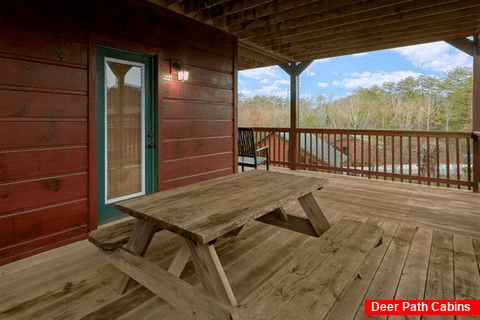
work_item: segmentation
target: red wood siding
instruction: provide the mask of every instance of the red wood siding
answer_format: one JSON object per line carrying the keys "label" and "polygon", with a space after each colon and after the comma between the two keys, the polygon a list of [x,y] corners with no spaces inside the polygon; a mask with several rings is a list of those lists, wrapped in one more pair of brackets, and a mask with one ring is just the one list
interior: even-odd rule
{"label": "red wood siding", "polygon": [[31,254],[58,241],[70,240],[86,233],[88,217],[87,167],[88,163],[87,150],[88,129],[87,116],[87,43],[36,31],[32,29],[0,26],[0,235],[0,264]]}
{"label": "red wood siding", "polygon": [[[158,181],[160,190],[217,177],[235,172],[234,78],[236,41],[234,37],[147,2],[118,1],[114,6],[103,1],[94,0],[78,6],[77,10],[66,10],[53,2],[31,3],[4,2],[0,4],[0,265],[39,252],[85,237],[87,232],[96,227],[97,204],[96,103],[96,45],[108,45],[154,56],[156,63],[156,104],[158,119]],[[170,59],[181,59],[189,72],[189,80],[183,83],[168,79]]]}
{"label": "red wood siding", "polygon": [[159,124],[160,147],[159,152],[159,185],[161,189],[165,189],[224,175],[234,173],[234,152],[232,143],[234,130],[233,107],[233,60],[222,56],[222,52],[214,53],[192,48],[185,55],[186,70],[191,71],[188,82],[180,82],[175,79],[169,79],[170,66],[168,60],[162,60],[160,64],[162,90],[160,99],[159,112],[160,119]]}
{"label": "red wood siding", "polygon": [[[233,104],[232,89],[228,90],[204,85],[194,85],[171,80],[163,82],[166,88],[161,111],[161,120],[159,128],[161,137],[159,153],[160,185],[162,189],[169,188],[173,182],[178,186],[205,179],[210,178],[209,173],[221,172],[223,174],[233,173],[233,152],[232,148],[233,130]],[[168,62],[164,62],[164,71],[169,68]],[[225,106],[230,102],[227,113]],[[176,89],[171,88],[178,85]]]}
{"label": "red wood siding", "polygon": [[163,156],[165,161],[186,158],[201,156],[205,156],[211,154],[218,154],[230,149],[231,147],[231,137],[227,136],[228,137],[220,137],[192,139],[176,139],[164,141],[163,148]]}
{"label": "red wood siding", "polygon": [[[98,42],[149,54],[157,57],[158,81],[157,99],[158,103],[158,186],[161,190],[236,172],[234,155],[236,142],[233,141],[235,132],[234,111],[234,87],[236,39],[220,31],[198,23],[149,3],[139,6],[123,12],[121,21],[105,19],[110,14],[111,6],[104,11],[96,10],[94,14],[103,22],[97,29]],[[170,78],[170,59],[180,59],[189,73],[189,81],[181,82]],[[121,11],[121,6],[115,10]]]}

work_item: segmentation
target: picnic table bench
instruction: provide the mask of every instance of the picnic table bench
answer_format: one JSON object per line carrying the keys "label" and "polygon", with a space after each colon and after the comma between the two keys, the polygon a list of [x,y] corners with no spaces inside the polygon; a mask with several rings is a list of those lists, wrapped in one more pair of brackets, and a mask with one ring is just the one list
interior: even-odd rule
{"label": "picnic table bench", "polygon": [[[91,232],[88,239],[99,248],[107,260],[119,270],[112,286],[122,294],[132,278],[171,304],[198,319],[270,319],[264,308],[259,306],[262,302],[270,305],[269,301],[276,302],[276,291],[269,290],[278,282],[292,284],[298,283],[298,292],[304,292],[300,284],[310,287],[289,271],[293,264],[298,264],[293,269],[309,270],[316,254],[314,242],[298,252],[290,262],[248,298],[239,304],[235,297],[213,245],[218,238],[231,234],[237,234],[245,224],[253,219],[324,239],[338,228],[331,228],[311,192],[324,186],[325,180],[317,178],[262,171],[255,171],[223,177],[121,202],[116,205],[118,209],[137,218]],[[344,270],[339,274],[327,273],[331,276],[340,275],[341,279],[352,277],[362,258],[381,239],[381,229],[370,223],[358,227],[358,231],[350,238],[342,240],[342,245],[324,261],[330,261],[322,267],[326,270]],[[168,270],[164,270],[142,257],[155,233],[164,229],[176,233],[185,239]],[[200,278],[204,290],[196,288],[179,278],[181,273],[190,258]],[[298,200],[308,218],[290,216],[283,211],[283,207],[292,200]],[[332,303],[331,296],[324,304]],[[349,267],[339,267],[338,262]],[[341,288],[347,281],[341,282]]]}

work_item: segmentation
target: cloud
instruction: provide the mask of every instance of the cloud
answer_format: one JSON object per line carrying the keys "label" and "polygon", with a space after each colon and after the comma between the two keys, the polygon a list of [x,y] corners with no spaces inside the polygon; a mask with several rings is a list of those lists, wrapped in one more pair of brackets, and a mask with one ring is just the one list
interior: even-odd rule
{"label": "cloud", "polygon": [[239,72],[239,75],[248,78],[260,81],[262,81],[265,79],[278,77],[276,70],[278,67],[271,66],[273,67],[255,68],[257,69],[244,70]]}
{"label": "cloud", "polygon": [[270,82],[270,79],[266,78],[262,79],[259,81],[259,83],[264,84],[266,84]]}
{"label": "cloud", "polygon": [[368,55],[368,52],[362,52],[364,53],[353,54],[352,57],[359,57],[363,56]]}
{"label": "cloud", "polygon": [[290,81],[285,79],[275,80],[272,84],[264,85],[259,88],[250,90],[244,89],[240,89],[239,92],[248,97],[252,97],[256,95],[277,96],[285,98],[289,95],[289,87]]}
{"label": "cloud", "polygon": [[450,45],[444,42],[434,42],[436,43],[431,43],[412,46],[393,49],[391,50],[399,53],[414,65],[418,67],[435,71],[445,72],[460,66],[472,66],[472,58],[468,55],[456,49]]}
{"label": "cloud", "polygon": [[277,96],[286,97],[288,94],[288,89],[282,88],[280,87],[282,86],[289,85],[291,81],[287,80],[277,80],[272,84],[268,85],[252,91],[257,94],[262,95],[273,96]]}
{"label": "cloud", "polygon": [[327,87],[328,85],[328,83],[326,82],[318,82],[318,87],[323,89]]}
{"label": "cloud", "polygon": [[316,72],[312,71],[312,67],[316,64],[316,61],[313,61],[305,70],[303,74],[305,74],[307,76],[312,77],[316,75]]}
{"label": "cloud", "polygon": [[276,80],[274,83],[274,84],[279,85],[289,85],[290,83],[290,81],[288,80],[283,79],[281,80]]}
{"label": "cloud", "polygon": [[319,64],[323,64],[328,62],[333,58],[326,58],[322,59],[319,59],[314,61],[311,65],[311,66],[318,63]]}
{"label": "cloud", "polygon": [[397,71],[389,73],[375,72],[370,72],[366,71],[361,73],[355,72],[350,75],[351,76],[340,81],[333,81],[334,86],[342,87],[350,89],[361,87],[365,88],[369,88],[375,85],[381,86],[386,82],[397,82],[411,76],[415,78],[422,74],[416,72],[410,71]]}
{"label": "cloud", "polygon": [[244,95],[245,96],[251,96],[253,94],[252,90],[239,90],[239,93]]}

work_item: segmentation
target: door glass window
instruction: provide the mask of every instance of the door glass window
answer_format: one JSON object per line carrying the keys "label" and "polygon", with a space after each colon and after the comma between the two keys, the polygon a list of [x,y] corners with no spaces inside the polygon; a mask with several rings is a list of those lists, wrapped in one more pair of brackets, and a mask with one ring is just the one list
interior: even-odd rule
{"label": "door glass window", "polygon": [[143,64],[105,57],[105,136],[106,140],[105,147],[105,203],[110,203],[145,194],[145,125],[145,68]]}

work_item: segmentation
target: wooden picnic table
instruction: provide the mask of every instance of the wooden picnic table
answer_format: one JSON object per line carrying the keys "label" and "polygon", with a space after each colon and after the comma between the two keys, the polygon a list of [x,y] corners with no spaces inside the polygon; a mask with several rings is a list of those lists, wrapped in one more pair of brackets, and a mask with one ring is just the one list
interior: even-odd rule
{"label": "wooden picnic table", "polygon": [[[185,311],[207,319],[238,319],[235,309],[237,302],[213,245],[216,239],[226,235],[238,234],[243,226],[253,219],[318,237],[331,227],[313,196],[312,191],[322,188],[326,180],[318,178],[255,170],[214,179],[117,203],[115,208],[136,218],[135,226],[126,246],[119,250],[103,250],[107,260],[120,270],[114,281],[114,288],[122,294],[132,278],[168,302]],[[148,247],[153,236],[159,229],[165,229],[182,236],[185,240],[167,271],[160,268],[142,257]],[[206,293],[195,288],[179,278],[181,273],[189,259],[192,259]],[[308,218],[287,215],[283,210],[283,206],[294,200],[299,201]]]}

